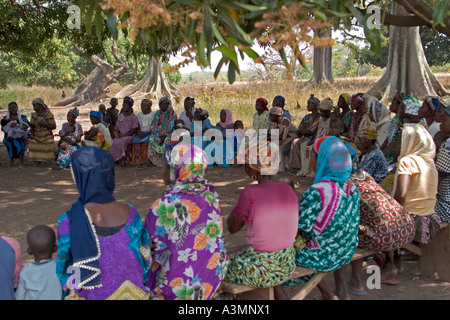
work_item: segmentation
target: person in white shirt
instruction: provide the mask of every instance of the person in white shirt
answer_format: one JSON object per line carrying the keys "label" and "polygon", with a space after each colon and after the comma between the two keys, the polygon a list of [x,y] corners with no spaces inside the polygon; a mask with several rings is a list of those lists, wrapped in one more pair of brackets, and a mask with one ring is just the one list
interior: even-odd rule
{"label": "person in white shirt", "polygon": [[148,162],[148,144],[151,132],[151,125],[153,121],[156,113],[151,111],[152,101],[148,99],[143,99],[141,102],[141,111],[136,115],[138,119],[139,124],[139,128],[137,133],[133,140],[132,149],[132,161],[131,161],[133,165],[142,165]]}
{"label": "person in white shirt", "polygon": [[183,120],[185,129],[186,128],[190,128],[191,127],[191,123],[193,120],[194,113],[195,99],[192,97],[186,97],[184,101],[184,110],[186,110],[182,112],[178,118],[179,119]]}

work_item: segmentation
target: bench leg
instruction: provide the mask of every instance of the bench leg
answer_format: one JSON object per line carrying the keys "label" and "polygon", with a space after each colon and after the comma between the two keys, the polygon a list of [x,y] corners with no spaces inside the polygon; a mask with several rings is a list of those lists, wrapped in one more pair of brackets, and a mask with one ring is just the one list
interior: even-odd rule
{"label": "bench leg", "polygon": [[292,300],[304,300],[307,295],[320,283],[327,274],[326,272],[318,272],[305,284],[302,287],[291,299]]}
{"label": "bench leg", "polygon": [[420,259],[420,263],[421,273],[425,276],[429,277],[433,277],[436,273],[439,277],[440,280],[446,281],[450,281],[450,228],[446,226],[446,228],[439,230],[437,234],[434,242],[427,244],[421,244],[422,254]]}
{"label": "bench leg", "polygon": [[274,287],[271,287],[267,288],[258,288],[251,291],[243,292],[243,296],[245,300],[274,300]]}

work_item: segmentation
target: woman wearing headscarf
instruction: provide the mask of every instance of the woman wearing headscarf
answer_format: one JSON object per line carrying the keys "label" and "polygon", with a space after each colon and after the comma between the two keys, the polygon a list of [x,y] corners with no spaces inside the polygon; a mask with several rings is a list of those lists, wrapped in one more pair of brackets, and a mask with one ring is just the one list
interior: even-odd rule
{"label": "woman wearing headscarf", "polygon": [[165,172],[167,176],[162,179],[171,183],[163,196],[155,201],[149,210],[145,220],[145,227],[151,236],[153,265],[149,273],[147,284],[150,289],[152,299],[173,300],[177,299],[190,300],[208,300],[214,298],[215,294],[224,278],[228,267],[228,254],[225,248],[223,236],[223,224],[221,208],[219,198],[212,184],[208,183],[205,179],[208,166],[208,160],[205,153],[199,148],[193,145],[182,142],[175,145],[170,152],[169,159],[170,170]]}
{"label": "woman wearing headscarf", "polygon": [[146,300],[149,296],[149,291],[145,284],[151,259],[149,248],[150,243],[148,233],[144,227],[138,211],[131,205],[118,202],[113,195],[115,184],[115,162],[112,156],[108,151],[95,147],[83,147],[73,154],[71,164],[72,173],[79,193],[79,197],[69,210],[61,215],[58,221],[57,266],[56,272],[63,288],[65,299],[107,300],[120,300],[125,299]]}
{"label": "woman wearing headscarf", "polygon": [[315,137],[317,130],[320,116],[319,109],[320,102],[318,98],[314,97],[314,94],[311,95],[307,102],[307,111],[309,112],[301,121],[298,128],[297,133],[298,138],[294,139],[291,144],[291,149],[289,157],[288,165],[289,169],[294,170],[301,170],[301,161],[302,157],[301,150],[301,145],[306,142],[311,140]]}
{"label": "woman wearing headscarf", "polygon": [[369,109],[369,117],[370,121],[374,124],[374,128],[375,128],[378,135],[377,142],[378,146],[381,146],[388,137],[391,118],[389,109],[378,100],[374,97],[370,97],[368,101]]}
{"label": "woman wearing headscarf", "polygon": [[[282,118],[286,118],[290,121],[292,121],[292,116],[288,110],[284,109],[285,107],[285,97],[280,95],[276,95],[278,96],[275,96],[272,102],[272,107],[277,107],[281,108],[283,112],[282,114]],[[270,117],[269,116],[268,122],[270,123],[271,121]]]}
{"label": "woman wearing headscarf", "polygon": [[177,120],[177,115],[173,108],[171,104],[171,100],[167,97],[161,97],[158,103],[159,109],[156,113],[150,128],[150,135],[148,153],[149,157],[149,161],[154,165],[158,167],[162,167],[162,163],[165,151],[165,146],[170,140],[170,135],[174,129],[175,125],[175,121]]}
{"label": "woman wearing headscarf", "polygon": [[71,109],[70,109],[67,114],[67,122],[63,123],[60,132],[59,130],[59,135],[61,140],[65,140],[67,127],[70,125],[74,125],[76,129],[75,130],[74,134],[76,137],[76,141],[78,144],[81,140],[81,139],[84,134],[81,124],[77,123],[76,120],[79,115],[79,110],[75,107]]}
{"label": "woman wearing headscarf", "polygon": [[109,150],[112,144],[112,139],[110,133],[110,131],[103,121],[103,114],[99,111],[92,110],[89,114],[92,126],[90,131],[85,132],[84,137],[85,137],[81,144],[84,146],[90,146],[101,147],[106,150]]}
{"label": "woman wearing headscarf", "polygon": [[320,102],[319,107],[319,111],[320,115],[318,123],[317,131],[313,139],[306,141],[302,143],[300,152],[301,156],[301,168],[299,172],[297,172],[297,176],[305,177],[314,177],[314,172],[310,165],[310,160],[312,152],[313,146],[314,141],[320,138],[328,135],[330,120],[331,111],[334,105],[332,100],[328,97]]}
{"label": "woman wearing headscarf", "polygon": [[[296,244],[296,265],[306,267],[318,271],[331,272],[335,271],[336,293],[338,297],[345,297],[346,287],[344,266],[350,262],[358,244],[359,208],[359,193],[356,187],[348,183],[352,169],[352,161],[346,146],[339,138],[326,136],[315,140],[311,159],[311,166],[315,172],[314,184],[307,189],[300,199],[297,243]],[[317,285],[324,299],[337,299],[336,295],[330,292],[323,281]],[[287,281],[287,285],[301,283],[307,279],[300,278]]]}
{"label": "woman wearing headscarf", "polygon": [[385,159],[384,155],[378,147],[377,144],[378,133],[373,126],[366,126],[359,131],[356,137],[355,143],[357,147],[361,154],[361,157],[359,163],[359,168],[365,171],[372,176],[373,179],[378,183],[382,182],[388,174],[388,168]]}
{"label": "woman wearing headscarf", "polygon": [[352,140],[354,140],[360,128],[361,128],[371,123],[370,122],[368,108],[366,98],[363,93],[358,93],[353,95],[351,99],[351,109],[355,112],[352,117],[346,136]]}
{"label": "woman wearing headscarf", "polygon": [[349,94],[347,93],[343,93],[339,96],[337,104],[338,110],[342,109],[343,110],[339,114],[341,118],[344,122],[344,129],[343,133],[347,132],[353,116],[354,112],[350,107],[351,103],[351,98],[353,97]]}
{"label": "woman wearing headscarf", "polygon": [[[278,134],[280,150],[281,154],[280,162],[280,166],[279,170],[284,171],[288,165],[289,158],[289,154],[291,149],[291,143],[297,136],[297,132],[298,128],[287,118],[283,117],[283,109],[280,107],[272,107],[270,111],[269,119],[271,120],[268,131],[268,136],[272,135],[271,134],[272,130],[278,130]],[[272,139],[272,137],[269,138]]]}
{"label": "woman wearing headscarf", "polygon": [[435,145],[431,136],[425,127],[421,124],[407,123],[403,125],[401,141],[401,148],[394,181],[393,196],[411,214],[415,216],[416,231],[414,240],[425,244],[433,241],[435,233],[439,228],[440,218],[435,212],[436,197],[438,186],[438,173],[434,162],[435,154]]}
{"label": "woman wearing headscarf", "polygon": [[54,141],[53,130],[56,129],[56,122],[53,114],[41,98],[35,98],[32,103],[34,111],[31,116],[30,124],[31,124],[29,147],[29,155],[28,157],[30,161],[35,161],[36,165],[40,165],[42,161],[55,161]]}
{"label": "woman wearing headscarf", "polygon": [[[220,112],[220,121],[216,124],[215,129],[218,129],[222,134],[222,140],[218,141],[218,146],[217,150],[221,150],[222,154],[216,155],[218,165],[224,167],[229,167],[229,163],[234,159],[234,124],[232,112],[230,109],[222,109]],[[228,141],[227,140],[227,130],[233,130],[231,136],[228,132]]]}
{"label": "woman wearing headscarf", "polygon": [[8,110],[6,116],[2,117],[1,124],[2,130],[4,134],[3,144],[6,146],[9,158],[10,158],[10,166],[14,166],[15,159],[18,158],[19,160],[19,166],[23,166],[24,162],[24,156],[26,149],[26,144],[28,141],[29,133],[29,129],[31,125],[26,116],[22,115],[19,110],[18,106],[16,102],[10,102],[8,105]]}
{"label": "woman wearing headscarf", "polygon": [[116,126],[118,131],[116,136],[113,140],[110,151],[113,156],[114,160],[122,165],[126,165],[131,159],[131,150],[132,142],[139,128],[139,124],[137,116],[134,114],[133,110],[134,100],[129,97],[125,97],[123,101],[123,105],[120,113],[117,119]]}
{"label": "woman wearing headscarf", "polygon": [[279,151],[275,143],[255,139],[246,151],[244,168],[247,175],[259,183],[248,185],[242,190],[237,203],[227,220],[228,230],[232,235],[247,225],[247,245],[242,249],[230,254],[230,261],[226,281],[261,288],[276,286],[275,291],[275,299],[282,299],[281,283],[289,279],[295,268],[295,254],[293,246],[297,232],[298,210],[299,202],[296,194],[290,185],[272,180],[272,176],[277,173],[279,160]]}
{"label": "woman wearing headscarf", "polygon": [[[396,265],[395,251],[402,248],[413,240],[415,232],[413,217],[374,180],[371,175],[362,169],[359,169],[351,174],[351,180],[358,189],[360,196],[360,220],[358,236],[358,247],[364,249],[378,252],[375,256],[375,260],[382,270],[381,275],[381,283],[398,284],[399,282],[395,277],[398,272]],[[363,259],[351,261],[352,269],[352,276],[349,282],[348,291],[357,296],[362,296],[366,294],[363,278]]]}
{"label": "woman wearing headscarf", "polygon": [[252,128],[256,131],[256,134],[258,134],[260,129],[268,129],[269,125],[268,120],[269,116],[268,101],[261,97],[256,100],[255,105],[255,109],[256,111],[253,116]]}
{"label": "woman wearing headscarf", "polygon": [[438,111],[440,102],[438,97],[426,97],[423,102],[418,112],[420,117],[426,121],[428,128],[428,130],[434,139],[435,134],[440,131],[440,126],[441,118],[440,121],[436,121],[436,115]]}

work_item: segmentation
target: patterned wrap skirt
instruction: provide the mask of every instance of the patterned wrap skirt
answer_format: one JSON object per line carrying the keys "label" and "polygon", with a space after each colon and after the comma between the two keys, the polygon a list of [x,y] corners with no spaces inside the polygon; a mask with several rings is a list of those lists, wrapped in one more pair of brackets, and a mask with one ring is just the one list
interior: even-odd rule
{"label": "patterned wrap skirt", "polygon": [[369,250],[380,251],[386,251],[399,249],[409,243],[414,239],[415,231],[415,221],[414,216],[410,215],[404,208],[379,185],[373,179],[368,173],[364,172],[364,179],[359,179],[352,176],[352,181],[357,187],[360,193],[360,223],[358,235],[359,241],[358,247]]}
{"label": "patterned wrap skirt", "polygon": [[225,281],[259,288],[265,288],[281,284],[289,279],[293,273],[296,267],[295,260],[295,251],[293,247],[273,252],[264,252],[258,251],[249,246],[242,250],[234,253],[229,253],[230,262]]}

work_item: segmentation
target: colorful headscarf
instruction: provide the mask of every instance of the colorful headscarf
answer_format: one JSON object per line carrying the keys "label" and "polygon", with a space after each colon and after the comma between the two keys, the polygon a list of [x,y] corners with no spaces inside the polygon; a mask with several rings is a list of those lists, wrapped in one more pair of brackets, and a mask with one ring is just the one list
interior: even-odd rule
{"label": "colorful headscarf", "polygon": [[103,119],[103,114],[99,111],[92,110],[94,111],[90,111],[89,115],[93,117],[95,117],[99,119],[101,122]]}
{"label": "colorful headscarf", "polygon": [[268,101],[264,98],[260,97],[262,98],[258,98],[256,101],[256,102],[261,104],[262,105],[264,109],[268,111],[269,110],[267,106],[268,105]]}
{"label": "colorful headscarf", "polygon": [[170,153],[170,157],[169,161],[170,169],[171,192],[191,192],[200,193],[204,191],[206,182],[205,178],[208,168],[209,161],[205,152],[200,148],[194,145],[183,142],[180,142],[174,146]]}
{"label": "colorful headscarf", "polygon": [[378,134],[374,126],[368,125],[369,126],[365,126],[358,131],[357,136],[357,137],[362,138],[364,138],[368,140],[377,140],[378,138]]}
{"label": "colorful headscarf", "polygon": [[102,204],[111,202],[115,200],[113,194],[115,186],[115,162],[110,152],[101,148],[86,146],[73,153],[71,160],[71,168],[76,185],[80,196],[67,213],[67,216],[70,222],[70,230],[71,252],[74,266],[80,268],[80,287],[89,289],[101,286],[100,277],[99,259],[101,254],[98,239],[91,218],[85,209],[84,205],[88,203],[95,203]]}
{"label": "colorful headscarf", "polygon": [[245,152],[245,162],[249,167],[258,172],[262,175],[273,175],[277,173],[279,169],[280,153],[279,147],[276,143],[263,139],[251,139],[249,143],[249,147]]}
{"label": "colorful headscarf", "polygon": [[232,111],[228,109],[221,109],[221,112],[225,110],[226,116],[225,122],[223,122],[219,121],[219,125],[223,128],[225,128],[229,126],[234,123],[232,115]]}
{"label": "colorful headscarf", "polygon": [[402,103],[405,107],[405,114],[413,115],[417,116],[418,114],[418,112],[421,106],[420,103],[417,98],[414,97],[410,95],[405,95],[405,96],[402,101]]}
{"label": "colorful headscarf", "polygon": [[434,112],[437,112],[440,102],[439,98],[435,97],[426,97],[424,100],[424,102],[426,102]]}
{"label": "colorful headscarf", "polygon": [[349,105],[351,104],[351,100],[352,96],[348,93],[342,93],[340,96],[344,99],[347,104]]}
{"label": "colorful headscarf", "polygon": [[284,107],[285,103],[285,98],[283,96],[279,95],[278,94],[275,98],[281,102],[283,107]]}
{"label": "colorful headscarf", "polygon": [[331,136],[323,140],[318,150],[316,173],[315,174],[314,184],[324,180],[332,180],[341,183],[345,183],[350,176],[352,169],[352,161],[346,146],[338,137]]}

